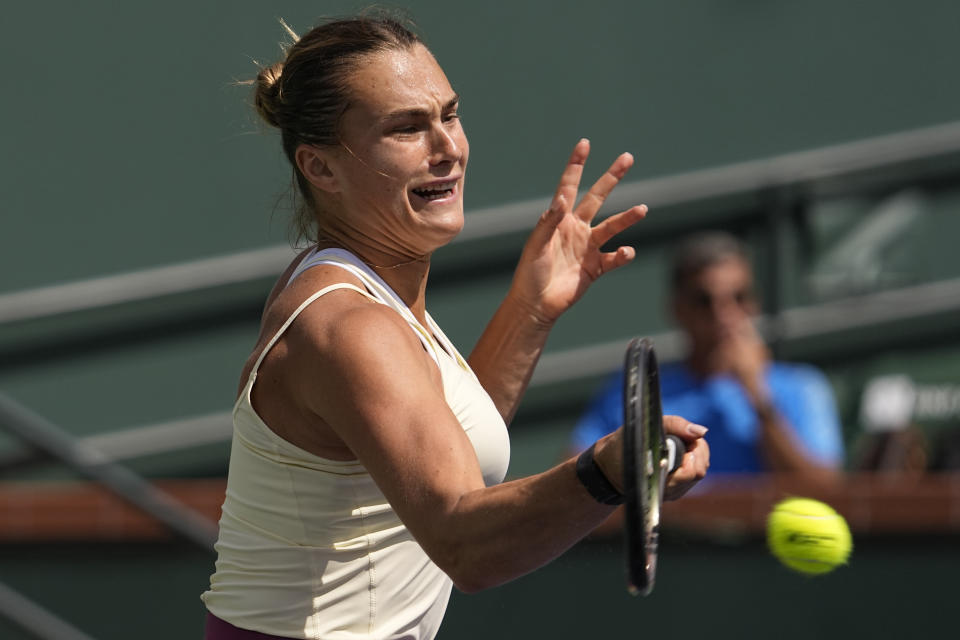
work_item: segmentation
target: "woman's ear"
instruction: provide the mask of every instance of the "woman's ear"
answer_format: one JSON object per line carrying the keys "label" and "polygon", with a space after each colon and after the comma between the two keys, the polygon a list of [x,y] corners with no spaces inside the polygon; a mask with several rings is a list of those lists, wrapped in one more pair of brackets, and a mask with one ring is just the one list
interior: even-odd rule
{"label": "woman's ear", "polygon": [[320,190],[330,193],[338,192],[340,188],[335,172],[332,170],[330,153],[326,150],[312,145],[302,144],[295,149],[295,156],[296,164],[300,172],[311,185]]}

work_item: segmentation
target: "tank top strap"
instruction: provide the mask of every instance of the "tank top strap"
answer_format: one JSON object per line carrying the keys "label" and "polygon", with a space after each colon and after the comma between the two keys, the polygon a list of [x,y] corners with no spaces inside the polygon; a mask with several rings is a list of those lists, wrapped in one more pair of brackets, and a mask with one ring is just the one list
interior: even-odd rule
{"label": "tank top strap", "polygon": [[462,369],[473,374],[472,370],[469,365],[450,340],[443,332],[428,312],[426,314],[426,319],[429,327],[435,339],[454,359]]}
{"label": "tank top strap", "polygon": [[424,327],[401,299],[385,281],[366,264],[349,251],[337,248],[328,248],[320,250],[314,249],[298,265],[289,279],[287,285],[309,268],[322,264],[327,264],[343,268],[361,280],[372,296],[380,302],[392,308],[404,318],[417,335],[427,352],[437,365],[440,366],[440,351],[446,351],[463,370],[470,370],[466,362],[440,330],[428,313],[427,320],[428,327]]}
{"label": "tank top strap", "polygon": [[250,374],[251,377],[255,376],[262,362],[266,355],[303,310],[317,299],[331,291],[342,289],[349,289],[357,292],[375,302],[379,302],[376,298],[369,293],[350,283],[335,283],[324,288],[314,293],[304,300],[298,307],[286,320],[262,350],[255,363]]}

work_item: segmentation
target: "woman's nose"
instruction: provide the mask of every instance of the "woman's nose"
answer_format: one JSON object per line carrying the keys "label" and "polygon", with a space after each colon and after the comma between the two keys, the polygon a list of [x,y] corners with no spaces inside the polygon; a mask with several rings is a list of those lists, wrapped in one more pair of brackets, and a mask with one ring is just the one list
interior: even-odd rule
{"label": "woman's nose", "polygon": [[432,139],[432,164],[440,164],[444,162],[458,162],[462,155],[462,147],[454,133],[442,126],[435,127]]}

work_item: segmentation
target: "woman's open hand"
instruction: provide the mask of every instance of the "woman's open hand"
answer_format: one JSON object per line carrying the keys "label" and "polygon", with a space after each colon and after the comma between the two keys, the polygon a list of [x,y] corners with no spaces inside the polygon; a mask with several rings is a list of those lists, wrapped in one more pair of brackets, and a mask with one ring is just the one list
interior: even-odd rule
{"label": "woman's open hand", "polygon": [[632,247],[622,246],[611,252],[601,252],[601,247],[617,234],[633,225],[645,216],[648,207],[640,205],[610,216],[593,227],[592,222],[607,197],[633,164],[633,157],[628,153],[621,154],[575,206],[578,189],[590,147],[588,139],[581,139],[574,148],[549,208],[540,218],[525,246],[514,276],[511,292],[519,303],[530,310],[536,320],[545,324],[551,324],[583,295],[592,282],[605,273],[629,263],[636,254]]}

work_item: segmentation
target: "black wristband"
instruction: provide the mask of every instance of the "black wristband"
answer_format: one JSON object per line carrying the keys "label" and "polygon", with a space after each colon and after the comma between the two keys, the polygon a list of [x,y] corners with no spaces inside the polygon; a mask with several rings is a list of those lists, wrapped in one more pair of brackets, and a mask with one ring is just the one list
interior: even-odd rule
{"label": "black wristband", "polygon": [[608,479],[594,460],[594,443],[578,457],[576,465],[576,473],[579,480],[594,499],[603,504],[614,505],[623,504],[624,496]]}

